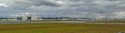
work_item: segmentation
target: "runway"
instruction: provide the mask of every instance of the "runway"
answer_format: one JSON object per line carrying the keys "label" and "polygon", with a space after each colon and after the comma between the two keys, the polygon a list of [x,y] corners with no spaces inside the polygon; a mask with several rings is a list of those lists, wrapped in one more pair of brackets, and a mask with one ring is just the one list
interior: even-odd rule
{"label": "runway", "polygon": [[23,21],[0,21],[0,24],[28,24],[41,23],[66,23],[79,24],[125,24],[125,23],[107,23],[109,22],[102,23],[94,22],[96,23],[92,22],[82,21],[65,21],[61,22],[63,21],[59,22],[61,21],[49,22],[35,22]]}

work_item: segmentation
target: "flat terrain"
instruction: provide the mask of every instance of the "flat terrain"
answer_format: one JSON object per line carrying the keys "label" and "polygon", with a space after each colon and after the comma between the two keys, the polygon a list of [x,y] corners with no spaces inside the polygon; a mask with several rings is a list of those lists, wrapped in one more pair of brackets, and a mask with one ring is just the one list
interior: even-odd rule
{"label": "flat terrain", "polygon": [[41,23],[37,24],[0,24],[0,33],[119,33],[124,32],[125,33],[125,25],[123,24],[85,24],[71,23],[73,24],[69,23]]}
{"label": "flat terrain", "polygon": [[125,24],[125,20],[74,20],[76,21],[68,20],[64,21],[60,20],[38,20],[34,21],[0,21],[0,24],[28,24],[32,23],[30,24],[35,23],[76,23],[89,24]]}

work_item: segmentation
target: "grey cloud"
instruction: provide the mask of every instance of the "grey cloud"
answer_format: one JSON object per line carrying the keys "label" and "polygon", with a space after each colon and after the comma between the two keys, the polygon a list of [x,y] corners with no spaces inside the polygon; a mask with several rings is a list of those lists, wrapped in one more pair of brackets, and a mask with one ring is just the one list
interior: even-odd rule
{"label": "grey cloud", "polygon": [[105,0],[108,1],[123,1],[121,0]]}
{"label": "grey cloud", "polygon": [[52,2],[46,1],[31,1],[35,3],[32,3],[36,6],[42,6],[40,5],[49,6],[61,6]]}
{"label": "grey cloud", "polygon": [[25,6],[29,7],[27,6],[44,6],[57,7],[62,5],[59,5],[53,2],[45,0],[28,0],[26,1],[15,1],[15,3],[19,5]]}
{"label": "grey cloud", "polygon": [[[125,11],[124,8],[125,10],[125,5],[124,7],[125,1],[123,0],[22,0],[18,1],[14,0],[10,0],[12,1],[9,3],[4,3],[8,5],[8,4],[12,6],[13,9],[14,7],[13,11],[14,9],[16,10],[11,12],[32,12],[37,13],[41,15],[45,15],[56,16],[66,16],[81,17],[89,17],[87,16],[94,17],[103,17],[101,16],[105,17],[109,17],[118,16],[119,13],[116,12],[122,12]],[[64,4],[59,4],[55,1],[62,1],[63,3]],[[116,13],[118,14],[116,16],[115,12]],[[16,11],[19,10],[21,11]]]}

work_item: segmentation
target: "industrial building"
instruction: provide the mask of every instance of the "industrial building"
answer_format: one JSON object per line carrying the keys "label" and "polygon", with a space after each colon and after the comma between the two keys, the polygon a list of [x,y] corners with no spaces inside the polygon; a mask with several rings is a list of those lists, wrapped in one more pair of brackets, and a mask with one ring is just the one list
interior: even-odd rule
{"label": "industrial building", "polygon": [[17,20],[24,20],[22,21],[29,20],[38,20],[38,17],[34,16],[19,16],[18,15]]}

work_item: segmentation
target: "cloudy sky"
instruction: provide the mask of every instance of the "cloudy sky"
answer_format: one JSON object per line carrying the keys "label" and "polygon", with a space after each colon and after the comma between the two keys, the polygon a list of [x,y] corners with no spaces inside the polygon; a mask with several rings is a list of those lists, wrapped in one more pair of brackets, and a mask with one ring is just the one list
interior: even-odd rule
{"label": "cloudy sky", "polygon": [[125,18],[125,0],[0,0],[0,17],[16,16],[18,14],[30,14],[44,16],[62,16],[66,17],[64,16],[69,17],[84,17],[99,18]]}

